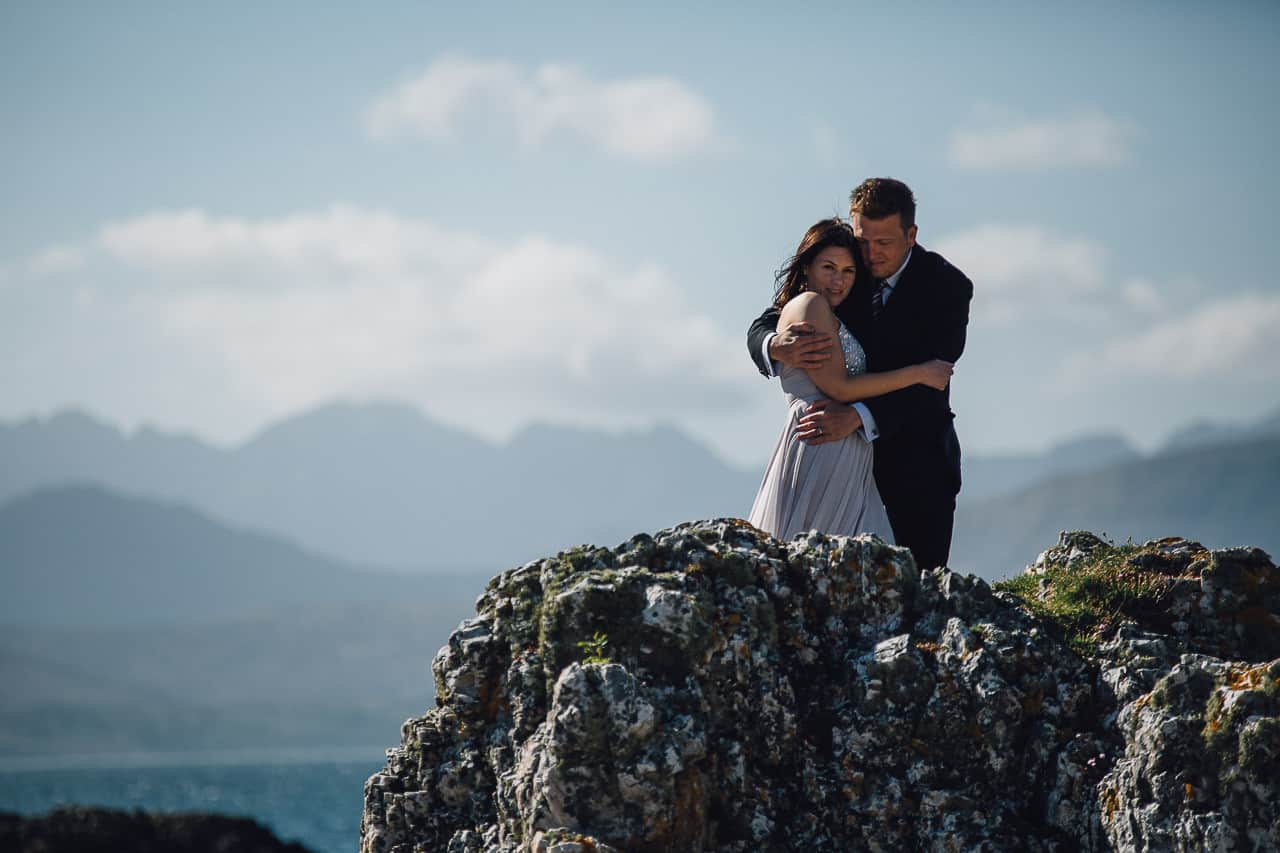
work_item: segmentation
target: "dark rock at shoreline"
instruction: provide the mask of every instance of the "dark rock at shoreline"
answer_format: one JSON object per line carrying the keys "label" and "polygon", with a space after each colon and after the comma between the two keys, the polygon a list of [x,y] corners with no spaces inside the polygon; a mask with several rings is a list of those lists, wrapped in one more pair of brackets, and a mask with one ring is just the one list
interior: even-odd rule
{"label": "dark rock at shoreline", "polygon": [[366,782],[361,848],[365,853],[675,851],[1249,849],[1280,849],[1280,573],[1265,553],[1252,548],[1212,551],[1178,538],[1118,549],[1084,533],[1066,534],[1023,578],[999,592],[974,576],[916,569],[908,553],[873,538],[809,535],[784,544],[737,520],[696,522],[633,539],[614,550],[582,547],[498,575],[434,661],[438,708],[406,722],[384,770]]}
{"label": "dark rock at shoreline", "polygon": [[0,812],[0,849],[12,853],[309,853],[309,849],[296,842],[283,842],[268,829],[253,820],[200,813],[160,814],[79,806],[59,808],[45,815],[27,816]]}

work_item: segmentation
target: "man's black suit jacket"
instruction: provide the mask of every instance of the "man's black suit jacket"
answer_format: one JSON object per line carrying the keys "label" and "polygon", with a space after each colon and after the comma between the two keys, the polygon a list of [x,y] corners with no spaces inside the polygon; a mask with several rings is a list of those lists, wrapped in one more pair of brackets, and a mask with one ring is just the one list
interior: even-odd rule
{"label": "man's black suit jacket", "polygon": [[[878,319],[872,320],[871,299],[875,286],[865,271],[835,312],[866,349],[869,372],[888,371],[936,358],[957,362],[964,348],[972,287],[970,280],[943,257],[917,244]],[[875,477],[891,519],[910,509],[903,504],[921,498],[948,496],[952,502],[960,487],[960,448],[949,403],[949,392],[916,385],[863,402],[873,414],[880,437],[875,442]],[[775,331],[779,313],[771,307],[753,323],[748,335],[748,349],[761,372],[769,376],[762,349],[765,336]],[[949,543],[951,516],[947,516],[947,539]]]}

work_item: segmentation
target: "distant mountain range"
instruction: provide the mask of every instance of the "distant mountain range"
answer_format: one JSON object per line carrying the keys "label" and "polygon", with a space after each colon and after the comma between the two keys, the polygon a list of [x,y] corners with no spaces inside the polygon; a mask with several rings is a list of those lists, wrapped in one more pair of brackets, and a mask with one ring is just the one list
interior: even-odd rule
{"label": "distant mountain range", "polygon": [[[670,427],[618,433],[535,425],[501,446],[432,422],[407,405],[334,403],[273,424],[243,445],[225,451],[189,437],[142,429],[130,436],[82,412],[66,411],[52,417],[0,425],[0,503],[35,489],[70,483],[96,483],[112,491],[180,503],[225,524],[279,535],[317,554],[360,566],[382,566],[421,572],[496,571],[583,541],[613,546],[639,530],[652,530],[693,518],[746,515],[762,474],[729,466],[696,441]],[[1142,456],[1121,437],[1100,435],[1065,443],[1039,454],[965,457],[963,504],[1011,494],[1052,478],[1140,460]],[[1280,411],[1256,425],[1232,428],[1203,425],[1177,437],[1177,447],[1223,435],[1227,440],[1280,434]]]}
{"label": "distant mountain range", "polygon": [[963,461],[963,495],[965,500],[975,500],[1013,493],[1032,484],[1060,475],[1100,469],[1118,463],[1139,459],[1141,455],[1123,436],[1102,434],[1075,439],[1056,445],[1044,452],[1036,453],[978,456],[966,455]]}
{"label": "distant mountain range", "polygon": [[24,625],[98,626],[189,623],[288,605],[425,597],[431,584],[430,578],[366,571],[303,550],[277,536],[227,528],[186,507],[112,493],[97,486],[64,486],[38,490],[0,507],[0,624]]}
{"label": "distant mountain range", "polygon": [[1213,548],[1243,545],[1262,547],[1274,558],[1280,555],[1280,437],[1207,446],[1198,445],[1089,472],[1053,478],[1010,495],[962,503],[957,513],[951,567],[994,579],[1018,573],[1056,539],[1060,530],[1087,529],[1121,543],[1129,539],[1139,542],[1176,534]]}
{"label": "distant mountain range", "polygon": [[1200,420],[1178,430],[1170,436],[1165,445],[1165,451],[1183,450],[1196,447],[1248,441],[1263,438],[1280,436],[1280,410],[1277,410],[1253,423],[1243,424],[1221,424],[1206,420]]}
{"label": "distant mountain range", "polygon": [[[734,469],[673,428],[614,434],[554,427],[532,427],[501,447],[432,423],[407,407],[333,405],[281,422],[236,449],[222,450],[187,437],[142,430],[130,436],[79,412],[0,426],[0,681],[0,753],[237,747],[264,744],[341,746],[378,742],[432,699],[431,677],[423,663],[471,609],[487,578],[504,569],[585,541],[612,546],[634,534],[692,518],[746,514],[760,474]],[[1118,437],[1097,436],[1061,445],[1043,454],[967,458],[951,566],[993,579],[1017,572],[1068,528],[1087,528],[1121,541],[1178,534],[1211,546],[1256,545],[1280,554],[1280,415],[1243,428],[1198,426],[1155,455],[1143,456]],[[416,665],[422,679],[406,684],[401,673]]]}
{"label": "distant mountain range", "polygon": [[[409,576],[367,571],[309,553],[275,536],[225,527],[186,507],[110,493],[97,486],[65,486],[36,491],[0,507],[0,706],[0,753],[202,750],[264,746],[358,746],[381,742],[408,715],[427,706],[435,693],[424,662],[472,608],[488,576]],[[419,671],[420,677],[406,681],[405,671]]]}
{"label": "distant mountain range", "polygon": [[478,569],[491,572],[573,544],[621,541],[641,529],[654,529],[698,517],[746,514],[760,476],[733,468],[675,429],[659,428],[616,435],[557,427],[531,427],[505,445],[495,445],[429,421],[406,405],[331,405],[273,425],[241,447],[223,451],[187,437],[142,430],[130,436],[77,411],[0,427],[0,502],[55,483],[97,483],[119,492],[173,501],[195,508],[224,523],[278,534],[314,551],[353,563],[439,572]]}

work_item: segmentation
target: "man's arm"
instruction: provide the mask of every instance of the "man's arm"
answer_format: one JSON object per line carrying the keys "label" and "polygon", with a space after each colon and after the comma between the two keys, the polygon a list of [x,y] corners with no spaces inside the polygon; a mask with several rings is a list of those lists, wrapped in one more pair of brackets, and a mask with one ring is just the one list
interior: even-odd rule
{"label": "man's arm", "polygon": [[810,369],[822,367],[831,357],[831,344],[834,339],[830,334],[816,332],[810,323],[789,323],[784,329],[776,329],[780,313],[776,308],[770,307],[752,323],[747,336],[748,351],[761,374],[772,379],[778,372],[775,365],[770,364],[770,360],[793,367]]}
{"label": "man's arm", "polygon": [[764,355],[763,349],[766,337],[775,333],[778,319],[780,312],[771,306],[760,315],[750,326],[747,338],[747,346],[753,360],[761,374],[767,377],[771,377],[775,375]]}
{"label": "man's arm", "polygon": [[[954,270],[954,277],[940,290],[939,298],[944,300],[935,313],[928,340],[930,356],[953,362],[958,361],[964,349],[972,290],[972,283],[958,270]],[[912,386],[884,396],[863,401],[873,416],[879,436],[893,435],[948,406],[946,393],[923,386]]]}

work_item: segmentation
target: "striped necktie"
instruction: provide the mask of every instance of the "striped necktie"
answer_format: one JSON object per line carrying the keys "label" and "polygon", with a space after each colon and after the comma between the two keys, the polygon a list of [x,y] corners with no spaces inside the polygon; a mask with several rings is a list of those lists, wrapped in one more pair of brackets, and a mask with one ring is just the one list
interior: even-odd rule
{"label": "striped necktie", "polygon": [[876,286],[871,302],[873,320],[877,320],[882,312],[884,305],[884,299],[888,289],[886,280],[881,279],[876,281]]}

